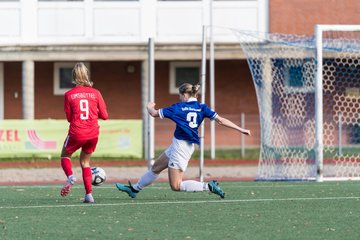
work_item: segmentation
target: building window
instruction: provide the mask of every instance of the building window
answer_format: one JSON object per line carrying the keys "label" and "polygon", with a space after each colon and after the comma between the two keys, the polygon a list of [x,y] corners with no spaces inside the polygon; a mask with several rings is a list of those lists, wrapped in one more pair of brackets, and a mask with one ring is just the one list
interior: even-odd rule
{"label": "building window", "polygon": [[315,75],[316,65],[314,60],[305,58],[303,59],[297,59],[293,60],[289,59],[273,59],[273,69],[274,73],[278,78],[282,79],[284,86],[284,90],[287,92],[300,92],[305,93],[314,91],[314,87],[313,76]]}
{"label": "building window", "polygon": [[[54,63],[54,95],[64,95],[64,93],[74,87],[75,85],[72,81],[72,70],[76,63],[74,62],[57,62],[59,63]],[[90,72],[89,64],[90,63],[84,63],[87,67]]]}
{"label": "building window", "polygon": [[288,86],[293,87],[303,87],[304,85],[303,71],[303,67],[301,66],[291,66],[287,69],[289,70],[285,72],[285,79]]}
{"label": "building window", "polygon": [[171,62],[170,65],[170,89],[169,87],[170,94],[178,94],[178,88],[184,83],[196,84],[199,83],[200,79],[200,75],[201,63],[199,62]]}

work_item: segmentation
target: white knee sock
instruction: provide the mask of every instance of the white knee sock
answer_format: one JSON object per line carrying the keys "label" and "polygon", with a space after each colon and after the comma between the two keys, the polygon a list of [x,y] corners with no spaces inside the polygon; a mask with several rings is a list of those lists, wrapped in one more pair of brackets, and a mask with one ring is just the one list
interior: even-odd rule
{"label": "white knee sock", "polygon": [[189,192],[198,192],[207,191],[209,190],[208,185],[208,184],[204,182],[200,182],[192,180],[188,180],[186,181],[182,181],[180,185],[180,191]]}
{"label": "white knee sock", "polygon": [[134,189],[139,191],[143,189],[145,187],[151,184],[157,179],[159,175],[154,173],[153,171],[149,170],[138,180],[138,181],[133,187]]}

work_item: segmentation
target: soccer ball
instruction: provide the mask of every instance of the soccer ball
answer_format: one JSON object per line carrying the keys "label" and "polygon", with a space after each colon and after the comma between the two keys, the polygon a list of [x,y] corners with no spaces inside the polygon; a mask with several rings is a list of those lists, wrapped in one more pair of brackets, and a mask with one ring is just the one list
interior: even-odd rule
{"label": "soccer ball", "polygon": [[105,169],[103,169],[99,167],[93,167],[91,168],[92,176],[92,185],[96,186],[100,185],[105,182],[106,178],[106,174],[104,170]]}

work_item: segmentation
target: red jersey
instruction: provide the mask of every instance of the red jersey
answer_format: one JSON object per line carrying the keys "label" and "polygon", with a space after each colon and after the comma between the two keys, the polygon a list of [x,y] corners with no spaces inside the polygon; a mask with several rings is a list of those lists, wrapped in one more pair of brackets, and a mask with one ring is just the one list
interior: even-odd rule
{"label": "red jersey", "polygon": [[65,93],[64,110],[66,114],[67,119],[70,124],[69,131],[69,136],[81,140],[97,138],[99,134],[98,118],[105,120],[108,119],[108,115],[105,102],[101,94],[98,90],[91,87],[77,86],[70,90]]}

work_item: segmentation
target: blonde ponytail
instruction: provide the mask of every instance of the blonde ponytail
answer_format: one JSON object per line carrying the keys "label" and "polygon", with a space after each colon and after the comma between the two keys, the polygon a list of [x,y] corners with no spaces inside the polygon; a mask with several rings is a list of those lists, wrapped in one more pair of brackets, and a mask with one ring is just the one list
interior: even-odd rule
{"label": "blonde ponytail", "polygon": [[80,62],[78,63],[76,63],[72,71],[72,75],[73,81],[76,85],[86,86],[88,87],[92,87],[93,83],[89,78],[89,72],[87,68],[84,63]]}

